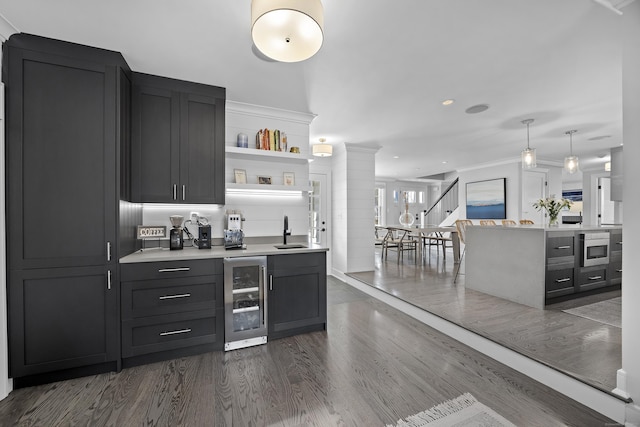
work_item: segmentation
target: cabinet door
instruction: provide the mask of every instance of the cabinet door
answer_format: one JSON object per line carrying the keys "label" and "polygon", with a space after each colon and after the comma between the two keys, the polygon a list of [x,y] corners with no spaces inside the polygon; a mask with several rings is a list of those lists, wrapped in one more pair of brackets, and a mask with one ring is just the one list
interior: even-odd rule
{"label": "cabinet door", "polygon": [[298,254],[269,256],[269,290],[267,302],[268,310],[268,333],[269,339],[278,338],[308,331],[321,330],[326,329],[326,274],[325,253],[315,253],[311,254]]}
{"label": "cabinet door", "polygon": [[182,93],[181,97],[180,178],[180,189],[179,202],[190,203],[201,203],[224,204],[224,100],[190,93]]}
{"label": "cabinet door", "polygon": [[154,86],[154,78],[134,73],[134,81],[132,107],[133,115],[132,124],[132,199],[137,202],[163,202],[172,203],[178,200],[179,174],[179,135],[180,121],[179,107],[179,94],[169,89]]}
{"label": "cabinet door", "polygon": [[118,76],[116,68],[89,61],[12,47],[8,49],[7,96],[7,196],[8,219],[9,267],[15,269],[98,265],[107,262],[109,244],[115,247],[116,239],[117,198],[116,155],[116,81]]}
{"label": "cabinet door", "polygon": [[109,270],[104,267],[81,267],[77,268],[42,269],[10,272],[8,292],[9,310],[10,364],[10,377],[18,377],[114,361],[119,358],[119,331],[117,281],[115,271],[111,271],[111,286],[109,286]]}

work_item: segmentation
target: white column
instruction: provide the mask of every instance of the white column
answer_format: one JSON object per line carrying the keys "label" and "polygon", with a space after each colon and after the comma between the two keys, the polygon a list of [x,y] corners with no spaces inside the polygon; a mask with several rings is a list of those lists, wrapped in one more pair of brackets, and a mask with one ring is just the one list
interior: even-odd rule
{"label": "white column", "polygon": [[363,271],[370,271],[374,269],[374,210],[375,170],[375,153],[379,150],[378,146],[344,143],[346,144],[334,146],[334,152],[332,162],[332,222],[333,226],[332,241],[332,267],[339,272],[344,273]]}
{"label": "white column", "polygon": [[624,27],[623,44],[623,115],[624,161],[623,171],[624,181],[623,199],[626,220],[623,224],[623,235],[624,247],[623,251],[622,312],[622,369],[618,374],[618,389],[625,391],[635,402],[627,405],[627,423],[640,426],[640,341],[638,337],[640,330],[640,286],[638,282],[640,275],[640,265],[637,261],[640,253],[640,221],[635,219],[640,211],[640,200],[636,184],[640,179],[640,170],[637,166],[640,156],[640,83],[638,77],[640,73],[640,2],[636,1],[624,7],[623,23]]}

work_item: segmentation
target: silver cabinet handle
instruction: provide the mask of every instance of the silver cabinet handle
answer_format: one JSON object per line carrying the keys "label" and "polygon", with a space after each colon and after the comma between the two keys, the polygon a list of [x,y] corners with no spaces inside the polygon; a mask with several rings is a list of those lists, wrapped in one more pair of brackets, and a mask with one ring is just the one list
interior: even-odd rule
{"label": "silver cabinet handle", "polygon": [[168,336],[178,334],[188,333],[192,331],[191,330],[190,328],[186,328],[184,329],[172,331],[162,332],[158,335],[163,336]]}
{"label": "silver cabinet handle", "polygon": [[567,246],[559,246],[554,249],[569,249],[572,247],[569,245],[565,245]]}
{"label": "silver cabinet handle", "polygon": [[272,291],[273,289],[273,276],[271,275],[269,275],[269,290]]}
{"label": "silver cabinet handle", "polygon": [[107,242],[107,261],[111,261],[111,243],[109,242]]}
{"label": "silver cabinet handle", "polygon": [[624,243],[621,241],[616,243],[619,245],[622,245]]}
{"label": "silver cabinet handle", "polygon": [[590,280],[597,280],[602,279],[602,276],[591,276],[587,278]]}
{"label": "silver cabinet handle", "polygon": [[107,274],[108,282],[108,290],[111,290],[111,288],[112,274],[110,270],[108,270],[108,276]]}
{"label": "silver cabinet handle", "polygon": [[177,272],[188,271],[191,269],[188,267],[181,267],[177,268],[173,268],[159,269],[158,271],[159,273],[172,272]]}
{"label": "silver cabinet handle", "polygon": [[561,283],[566,282],[571,280],[571,278],[565,278],[561,279],[558,279],[557,278],[556,283]]}
{"label": "silver cabinet handle", "polygon": [[177,184],[173,184],[173,200],[177,200]]}
{"label": "silver cabinet handle", "polygon": [[185,198],[186,190],[186,187],[183,183],[182,188],[182,199],[184,202]]}
{"label": "silver cabinet handle", "polygon": [[616,272],[621,273],[622,273],[622,269],[617,269]]}
{"label": "silver cabinet handle", "polygon": [[170,295],[160,296],[159,299],[160,300],[174,299],[181,298],[187,298],[191,296],[191,294],[190,293],[186,293],[184,294],[180,294]]}

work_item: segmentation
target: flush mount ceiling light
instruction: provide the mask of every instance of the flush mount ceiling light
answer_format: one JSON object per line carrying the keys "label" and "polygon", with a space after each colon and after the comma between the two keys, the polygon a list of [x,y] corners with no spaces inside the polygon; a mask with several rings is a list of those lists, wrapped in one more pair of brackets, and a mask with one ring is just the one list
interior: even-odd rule
{"label": "flush mount ceiling light", "polygon": [[466,109],[465,112],[468,114],[476,114],[481,113],[489,109],[491,107],[487,104],[477,104]]}
{"label": "flush mount ceiling light", "polygon": [[251,7],[251,15],[252,21],[251,32],[253,41],[256,47],[266,56],[280,62],[298,62],[308,59],[318,52],[323,42],[323,7],[320,0],[252,0]]}
{"label": "flush mount ceiling light", "polygon": [[527,128],[527,148],[521,152],[521,157],[522,169],[530,169],[536,167],[536,150],[529,147],[529,126],[535,119],[524,119],[521,123],[525,124]]}
{"label": "flush mount ceiling light", "polygon": [[572,135],[578,131],[576,130],[570,130],[564,133],[570,136],[570,155],[564,159],[564,168],[567,173],[571,174],[576,173],[579,169],[579,161],[578,157],[573,155],[572,150]]}
{"label": "flush mount ceiling light", "polygon": [[320,143],[312,146],[312,153],[314,156],[321,157],[327,157],[332,156],[332,145],[328,144],[325,144],[326,139],[325,138],[321,138],[319,139]]}

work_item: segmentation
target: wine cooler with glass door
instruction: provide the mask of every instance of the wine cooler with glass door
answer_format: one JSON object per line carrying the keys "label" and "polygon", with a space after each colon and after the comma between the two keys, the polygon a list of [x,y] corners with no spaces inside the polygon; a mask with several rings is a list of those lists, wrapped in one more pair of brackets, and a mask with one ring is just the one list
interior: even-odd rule
{"label": "wine cooler with glass door", "polygon": [[227,351],[267,343],[267,293],[265,288],[267,272],[267,259],[265,255],[258,257],[246,257],[224,258],[224,265],[225,339],[224,349]]}

